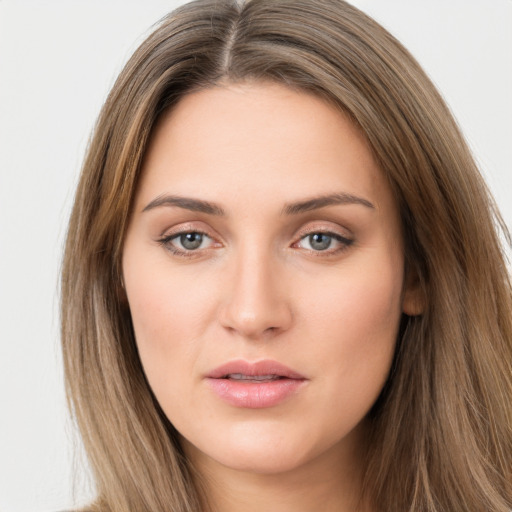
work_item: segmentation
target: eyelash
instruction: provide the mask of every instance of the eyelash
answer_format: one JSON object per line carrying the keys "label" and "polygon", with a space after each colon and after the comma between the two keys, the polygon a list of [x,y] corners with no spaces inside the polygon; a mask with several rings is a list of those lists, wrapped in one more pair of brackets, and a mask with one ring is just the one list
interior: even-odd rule
{"label": "eyelash", "polygon": [[316,257],[327,257],[336,255],[348,249],[354,242],[354,240],[343,236],[337,233],[325,230],[317,229],[301,234],[299,241],[294,243],[293,246],[295,246],[299,243],[305,240],[314,235],[321,235],[329,237],[332,241],[336,242],[340,245],[337,249],[332,249],[328,248],[323,250],[305,249],[311,254]]}
{"label": "eyelash", "polygon": [[192,230],[188,229],[188,230],[181,231],[165,236],[158,240],[159,244],[163,246],[173,254],[180,257],[190,258],[198,256],[198,250],[182,250],[173,245],[172,241],[184,235],[191,234],[197,234],[209,238],[213,240],[208,234],[202,231],[198,230]]}
{"label": "eyelash", "polygon": [[[316,257],[327,257],[336,255],[348,249],[354,242],[354,240],[330,231],[317,229],[302,234],[297,242],[291,245],[295,246],[300,242],[313,235],[324,235],[339,243],[341,246],[334,250],[325,249],[321,250],[305,249],[311,254]],[[184,235],[191,234],[196,234],[213,240],[213,238],[203,231],[197,230],[187,230],[176,232],[158,239],[158,243],[173,254],[179,257],[190,258],[199,256],[199,249],[182,250],[173,245],[172,241]]]}

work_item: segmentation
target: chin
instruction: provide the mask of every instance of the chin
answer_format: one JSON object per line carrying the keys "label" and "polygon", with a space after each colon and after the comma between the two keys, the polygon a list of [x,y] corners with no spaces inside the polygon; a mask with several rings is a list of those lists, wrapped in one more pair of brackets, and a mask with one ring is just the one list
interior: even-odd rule
{"label": "chin", "polygon": [[335,440],[326,436],[317,439],[309,433],[296,429],[289,425],[285,429],[283,426],[254,424],[250,422],[246,424],[240,424],[230,430],[223,435],[214,435],[208,439],[202,438],[195,444],[190,440],[183,439],[182,444],[187,455],[192,461],[200,464],[208,461],[208,466],[213,467],[218,464],[233,470],[263,475],[270,475],[291,472],[305,468],[328,452],[334,455],[333,447],[337,444]]}
{"label": "chin", "polygon": [[307,462],[308,457],[297,449],[280,447],[264,449],[258,448],[245,447],[239,450],[235,450],[227,456],[227,454],[219,454],[218,458],[218,462],[231,469],[237,471],[265,475],[280,474],[290,472],[299,468]]}

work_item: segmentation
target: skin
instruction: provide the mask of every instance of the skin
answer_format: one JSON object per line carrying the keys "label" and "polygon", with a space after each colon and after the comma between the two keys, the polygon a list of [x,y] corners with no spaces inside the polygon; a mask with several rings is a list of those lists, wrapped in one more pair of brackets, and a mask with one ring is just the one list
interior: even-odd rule
{"label": "skin", "polygon": [[[148,148],[123,251],[123,276],[141,360],[152,390],[168,417],[180,433],[185,452],[203,478],[214,510],[331,511],[354,510],[360,484],[362,454],[365,446],[365,417],[383,387],[391,365],[401,313],[419,314],[417,291],[404,280],[403,244],[397,204],[360,131],[338,110],[314,96],[272,83],[225,84],[188,95],[160,119]],[[273,407],[251,410],[230,405],[213,393],[203,378],[209,371],[232,359],[279,361],[307,378],[299,391]],[[337,192],[359,198],[363,201],[329,205],[295,214],[283,214],[284,206]],[[224,216],[154,201],[166,194],[208,201],[221,207]],[[186,251],[176,233],[205,232],[200,248]],[[313,246],[309,234],[329,232],[338,236],[325,251]]]}

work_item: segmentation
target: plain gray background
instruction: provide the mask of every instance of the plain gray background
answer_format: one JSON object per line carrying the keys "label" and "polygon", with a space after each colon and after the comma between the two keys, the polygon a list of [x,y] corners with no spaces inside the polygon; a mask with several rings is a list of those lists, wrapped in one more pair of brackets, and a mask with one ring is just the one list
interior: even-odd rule
{"label": "plain gray background", "polygon": [[[78,481],[73,498],[72,472],[74,435],[66,414],[59,349],[58,274],[66,223],[81,162],[91,128],[108,91],[124,62],[158,19],[183,1],[166,0],[0,0],[0,427],[0,512],[44,512],[64,509],[91,497],[85,466],[78,460]],[[510,228],[512,218],[512,0],[352,0],[354,4],[376,18],[405,44],[422,64],[441,91],[461,125]]]}

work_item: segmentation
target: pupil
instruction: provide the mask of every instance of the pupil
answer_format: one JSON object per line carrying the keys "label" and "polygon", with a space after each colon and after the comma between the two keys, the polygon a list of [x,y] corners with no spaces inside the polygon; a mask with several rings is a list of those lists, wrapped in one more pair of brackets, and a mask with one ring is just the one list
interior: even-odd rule
{"label": "pupil", "polygon": [[203,236],[199,233],[187,233],[180,236],[180,241],[183,247],[190,250],[196,249],[201,246]]}
{"label": "pupil", "polygon": [[313,249],[321,251],[326,249],[330,246],[331,242],[331,236],[320,233],[316,233],[309,236],[310,245]]}

